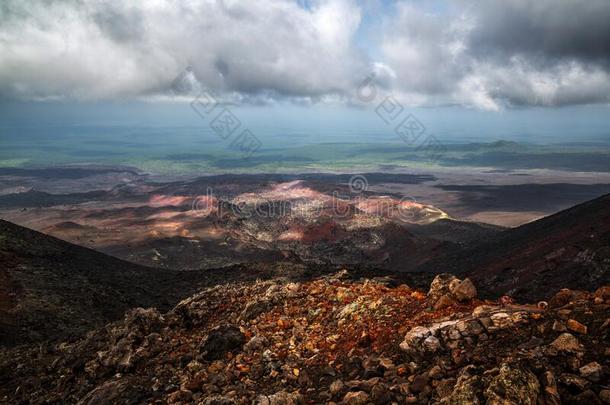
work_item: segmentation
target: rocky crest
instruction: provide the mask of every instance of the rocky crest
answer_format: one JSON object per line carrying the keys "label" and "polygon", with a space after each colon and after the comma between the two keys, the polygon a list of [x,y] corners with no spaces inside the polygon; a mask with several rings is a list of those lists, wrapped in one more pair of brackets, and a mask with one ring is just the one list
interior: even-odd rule
{"label": "rocky crest", "polygon": [[[548,301],[532,305],[516,305],[506,298],[496,301],[477,300],[475,286],[469,281],[442,274],[434,280],[428,293],[403,285],[389,286],[385,278],[350,280],[341,272],[301,283],[273,280],[209,288],[183,301],[168,313],[139,308],[128,312],[122,321],[112,323],[72,343],[17,348],[0,352],[0,399],[8,403],[82,403],[262,404],[266,405],[324,403],[358,404],[425,403],[458,404],[509,404],[610,403],[608,358],[610,287],[601,288],[594,293],[562,290]],[[445,304],[439,308],[437,303],[445,298]]]}

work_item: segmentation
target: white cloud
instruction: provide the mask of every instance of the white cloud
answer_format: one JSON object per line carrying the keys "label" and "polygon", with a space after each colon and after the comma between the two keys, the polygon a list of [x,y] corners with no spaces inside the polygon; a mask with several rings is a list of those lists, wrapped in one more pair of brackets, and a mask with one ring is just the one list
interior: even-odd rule
{"label": "white cloud", "polygon": [[316,97],[348,91],[356,79],[358,69],[366,70],[364,58],[352,48],[352,38],[360,23],[360,9],[350,0],[332,0],[315,2],[311,9],[304,9],[295,2],[284,0],[259,0],[251,2],[224,0],[185,1],[159,0],[138,3],[92,0],[88,1],[23,2],[11,0],[2,7],[0,31],[0,93],[6,97],[28,98],[69,97],[84,99],[136,97],[166,93],[173,79],[188,65],[192,66],[197,79],[204,85],[220,92],[237,92],[251,95],[270,91],[282,96]]}

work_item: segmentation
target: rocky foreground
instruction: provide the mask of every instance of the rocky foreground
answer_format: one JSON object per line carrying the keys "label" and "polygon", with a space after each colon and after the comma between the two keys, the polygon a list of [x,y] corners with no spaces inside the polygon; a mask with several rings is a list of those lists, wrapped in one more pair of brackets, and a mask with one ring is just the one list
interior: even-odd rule
{"label": "rocky foreground", "polygon": [[385,278],[350,281],[344,272],[301,283],[274,281],[209,288],[179,303],[173,310],[163,314],[154,309],[135,309],[127,313],[123,321],[112,323],[76,342],[15,348],[0,352],[0,401],[13,404],[66,403],[93,404],[122,403],[243,404],[278,405],[318,403],[367,404],[441,403],[446,404],[585,404],[610,403],[609,337],[610,331],[610,286],[598,289],[595,293],[562,290],[548,301],[530,305],[517,305],[508,296],[495,301],[479,301],[475,286],[467,279],[461,281],[450,275],[438,275],[427,293],[403,285],[390,286]]}

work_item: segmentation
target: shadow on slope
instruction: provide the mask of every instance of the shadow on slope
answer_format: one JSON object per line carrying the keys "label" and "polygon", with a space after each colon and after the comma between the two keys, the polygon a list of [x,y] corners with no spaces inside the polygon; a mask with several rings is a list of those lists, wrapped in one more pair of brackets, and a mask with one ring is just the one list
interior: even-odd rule
{"label": "shadow on slope", "polygon": [[418,270],[436,272],[467,273],[476,283],[483,295],[492,296],[507,294],[522,300],[531,301],[547,298],[561,288],[592,290],[610,282],[610,193],[601,197],[531,223],[515,228],[503,231],[483,242],[464,249],[454,249],[434,259],[422,266]]}

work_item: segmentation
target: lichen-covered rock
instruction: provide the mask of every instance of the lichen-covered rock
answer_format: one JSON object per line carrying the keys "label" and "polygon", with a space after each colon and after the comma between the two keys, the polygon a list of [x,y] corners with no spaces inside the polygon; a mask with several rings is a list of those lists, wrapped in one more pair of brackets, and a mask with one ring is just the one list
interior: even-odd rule
{"label": "lichen-covered rock", "polygon": [[215,396],[208,397],[204,399],[201,403],[201,405],[236,405],[236,403],[233,399],[223,396],[217,395],[213,395]]}
{"label": "lichen-covered rock", "polygon": [[452,274],[442,273],[435,277],[430,285],[428,293],[428,297],[431,301],[435,302],[442,296],[446,294],[450,294],[451,292],[450,286],[455,286],[453,285],[459,284],[460,280]]}
{"label": "lichen-covered rock", "polygon": [[304,405],[305,402],[302,396],[297,392],[291,392],[281,391],[269,396],[265,395],[260,395],[257,399],[255,403],[257,405]]}
{"label": "lichen-covered rock", "polygon": [[434,305],[434,309],[437,310],[443,309],[451,306],[457,303],[456,302],[449,294],[443,294],[437,301]]}
{"label": "lichen-covered rock", "polygon": [[431,332],[429,328],[422,326],[416,326],[409,331],[405,336],[403,342],[401,342],[400,347],[403,351],[408,352],[419,352],[422,348],[421,344],[425,338],[431,335]]}
{"label": "lichen-covered rock", "polygon": [[463,368],[450,395],[444,398],[443,398],[438,402],[442,405],[477,405],[481,404],[480,393],[482,389],[482,382],[480,376],[473,374],[473,366]]}
{"label": "lichen-covered rock", "polygon": [[337,315],[337,319],[344,320],[349,318],[354,314],[358,312],[362,307],[362,303],[357,300],[345,306],[339,311]]}
{"label": "lichen-covered rock", "polygon": [[553,341],[550,345],[553,348],[561,352],[579,352],[583,350],[583,347],[578,340],[578,339],[569,333],[563,333]]}
{"label": "lichen-covered rock", "polygon": [[348,392],[344,397],[342,403],[346,405],[366,405],[369,401],[369,394],[363,391],[357,391],[355,392]]}
{"label": "lichen-covered rock", "polygon": [[455,303],[455,301],[465,302],[477,297],[477,289],[469,278],[461,280],[451,274],[444,273],[436,276],[431,283],[428,293],[428,297],[432,303],[434,303],[435,309],[442,309]]}
{"label": "lichen-covered rock", "polygon": [[477,297],[477,292],[476,288],[470,279],[466,278],[459,283],[451,292],[455,297],[459,301],[467,301]]}
{"label": "lichen-covered rock", "polygon": [[526,368],[518,365],[512,365],[505,363],[500,366],[496,375],[489,375],[485,377],[489,382],[484,392],[487,404],[494,405],[536,405],[538,396],[540,392],[540,384],[536,376]]}
{"label": "lichen-covered rock", "polygon": [[456,324],[456,327],[460,334],[464,336],[475,336],[485,332],[485,329],[478,320],[474,319],[470,319],[472,320],[467,320],[461,321]]}

